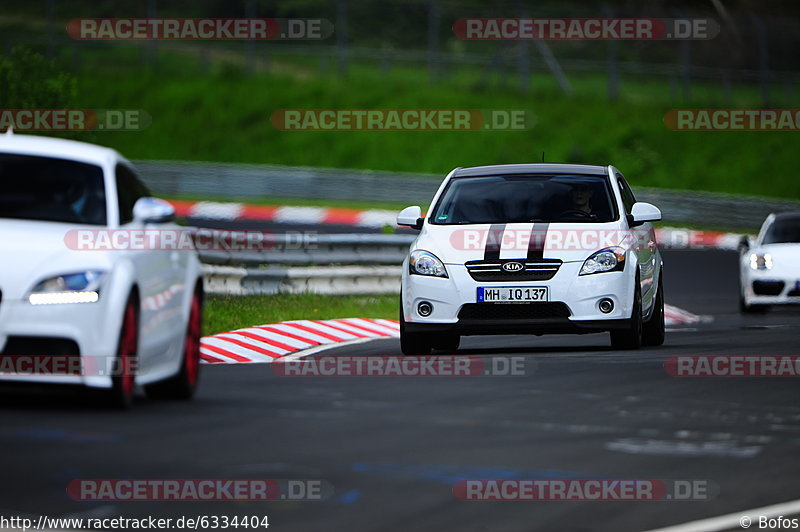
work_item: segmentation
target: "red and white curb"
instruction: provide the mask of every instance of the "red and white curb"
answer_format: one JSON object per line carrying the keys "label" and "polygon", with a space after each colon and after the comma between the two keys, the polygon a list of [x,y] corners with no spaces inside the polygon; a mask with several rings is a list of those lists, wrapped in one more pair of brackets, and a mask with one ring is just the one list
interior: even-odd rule
{"label": "red and white curb", "polygon": [[[298,353],[309,354],[318,350],[338,345],[356,343],[374,339],[399,337],[399,324],[396,320],[351,318],[349,319],[317,320],[298,320],[251,327],[204,337],[201,341],[201,358],[204,363],[211,364],[270,363],[277,358],[291,356]],[[696,315],[673,306],[665,305],[665,322],[668,327],[693,325],[703,322],[709,321],[709,317]]]}
{"label": "red and white curb", "polygon": [[[214,220],[253,220],[300,224],[321,225],[331,224],[374,229],[386,226],[396,226],[396,211],[378,209],[362,210],[342,208],[309,207],[297,206],[263,206],[238,203],[201,201],[203,202],[171,201],[179,217],[190,217]],[[672,249],[716,249],[737,250],[742,234],[666,227],[656,229],[657,239],[661,247]]]}
{"label": "red and white curb", "polygon": [[395,320],[354,318],[326,320],[301,320],[251,327],[205,337],[201,341],[201,358],[203,362],[211,364],[256,363],[270,363],[275,359],[317,347],[382,338],[399,337],[399,323]]}
{"label": "red and white curb", "polygon": [[313,225],[331,224],[370,228],[380,228],[387,225],[395,226],[397,213],[395,211],[375,209],[365,210],[338,208],[291,206],[264,206],[236,203],[171,201],[178,217],[191,217],[216,220],[249,220],[270,221],[278,223],[306,224]]}
{"label": "red and white curb", "polygon": [[701,323],[706,323],[712,321],[711,316],[705,316],[697,315],[677,307],[665,304],[665,323],[667,326],[688,325],[695,325]]}

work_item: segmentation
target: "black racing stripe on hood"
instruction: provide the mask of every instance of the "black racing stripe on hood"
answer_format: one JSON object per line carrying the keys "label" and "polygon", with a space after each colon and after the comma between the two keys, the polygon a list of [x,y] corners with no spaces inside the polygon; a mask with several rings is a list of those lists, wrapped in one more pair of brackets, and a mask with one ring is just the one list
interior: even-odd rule
{"label": "black racing stripe on hood", "polygon": [[489,229],[487,236],[485,249],[484,252],[484,260],[488,261],[499,260],[502,244],[502,239],[506,224],[492,224]]}
{"label": "black racing stripe on hood", "polygon": [[544,258],[544,249],[546,241],[546,238],[549,227],[549,223],[534,223],[531,233],[528,247],[527,258],[529,260],[540,260]]}

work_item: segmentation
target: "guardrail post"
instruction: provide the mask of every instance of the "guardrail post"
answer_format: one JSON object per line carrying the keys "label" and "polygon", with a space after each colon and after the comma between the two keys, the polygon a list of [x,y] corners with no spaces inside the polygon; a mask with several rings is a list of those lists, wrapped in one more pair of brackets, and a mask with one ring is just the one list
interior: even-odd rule
{"label": "guardrail post", "polygon": [[[610,39],[607,43],[607,94],[610,101],[616,101],[619,96],[619,80],[617,60],[618,42]],[[613,18],[613,11],[605,4],[602,9],[603,16],[607,18]]]}
{"label": "guardrail post", "polygon": [[[255,41],[252,39],[247,39],[244,44],[245,48],[245,70],[247,74],[253,74],[255,67]],[[245,0],[245,18],[250,19],[256,18],[256,5],[254,0]]]}
{"label": "guardrail post", "polygon": [[770,91],[769,82],[770,74],[768,64],[769,60],[768,43],[768,38],[766,26],[762,20],[752,12],[751,17],[755,27],[759,50],[760,72],[759,76],[761,91],[762,106],[767,109],[770,105]]}
{"label": "guardrail post", "polygon": [[337,0],[337,18],[335,30],[337,38],[336,44],[338,68],[338,75],[343,78],[347,76],[348,68],[347,32],[347,0]]}
{"label": "guardrail post", "polygon": [[439,48],[439,40],[438,36],[439,22],[439,10],[436,0],[428,0],[428,58],[429,84],[435,84],[438,78]]}

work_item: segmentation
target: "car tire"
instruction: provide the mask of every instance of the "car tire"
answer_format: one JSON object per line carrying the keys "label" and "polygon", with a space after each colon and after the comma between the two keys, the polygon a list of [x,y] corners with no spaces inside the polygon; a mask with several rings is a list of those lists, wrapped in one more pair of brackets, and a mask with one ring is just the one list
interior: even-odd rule
{"label": "car tire", "polygon": [[135,370],[138,348],[138,317],[137,300],[132,294],[126,303],[123,314],[119,340],[113,368],[112,381],[112,386],[108,394],[109,402],[112,407],[120,409],[127,409],[131,407],[135,390],[135,380],[136,374]]}
{"label": "car tire", "polygon": [[407,331],[401,303],[400,314],[400,340],[402,353],[407,356],[425,356],[430,355],[432,347],[432,338],[430,334],[424,333],[412,333]]}
{"label": "car tire", "polygon": [[664,301],[663,278],[663,270],[659,276],[656,298],[653,311],[649,320],[643,324],[642,343],[646,346],[659,346],[663,345],[665,338],[665,322]]}
{"label": "car tire", "polygon": [[744,287],[742,284],[741,276],[740,278],[739,301],[739,312],[743,314],[759,314],[767,312],[770,308],[770,305],[758,304],[748,304],[744,296]]}
{"label": "car tire", "polygon": [[745,300],[744,296],[740,295],[739,302],[739,309],[740,313],[745,314],[761,314],[765,313],[770,310],[770,305],[758,304],[747,304]]}
{"label": "car tire", "polygon": [[769,305],[749,305],[745,299],[740,289],[739,294],[739,312],[743,314],[763,314],[769,310]]}
{"label": "car tire", "polygon": [[190,400],[194,396],[199,378],[200,368],[200,344],[202,321],[202,299],[200,290],[196,290],[192,297],[180,372],[172,378],[146,386],[145,391],[148,397],[157,399]]}
{"label": "car tire", "polygon": [[635,280],[632,314],[629,327],[625,329],[617,330],[612,330],[610,333],[611,346],[616,349],[632,350],[641,348],[642,344],[642,328],[643,330],[642,315],[641,292],[638,272]]}
{"label": "car tire", "polygon": [[432,346],[435,350],[450,352],[458,350],[460,343],[460,335],[453,333],[444,333],[436,335],[433,339]]}

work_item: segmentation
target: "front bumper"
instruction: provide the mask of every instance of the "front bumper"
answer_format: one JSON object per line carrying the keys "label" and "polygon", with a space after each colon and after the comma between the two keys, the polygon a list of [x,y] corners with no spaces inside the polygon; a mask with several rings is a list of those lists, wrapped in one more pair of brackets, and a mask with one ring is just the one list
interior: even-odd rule
{"label": "front bumper", "polygon": [[743,293],[745,301],[749,304],[763,304],[776,305],[785,304],[789,305],[800,304],[800,272],[783,269],[779,270],[752,270],[745,267],[743,271]]}
{"label": "front bumper", "polygon": [[603,332],[630,327],[630,318],[607,320],[572,320],[559,318],[557,319],[517,320],[470,320],[460,319],[452,324],[422,323],[406,323],[405,327],[408,332],[443,333],[452,333],[462,335],[533,334],[537,335],[548,334],[583,334]]}
{"label": "front bumper", "polygon": [[[109,302],[102,297],[95,303],[42,305],[32,305],[26,301],[4,299],[0,305],[0,380],[83,385],[92,387],[107,388],[111,387],[110,375],[117,349],[120,321],[118,314],[109,308]],[[19,371],[20,366],[28,368],[28,364],[18,365],[21,357],[34,357],[38,362],[47,357],[53,357],[52,364],[45,364],[39,369]],[[78,374],[60,372],[58,368],[73,367],[71,360],[65,361],[78,356],[80,360]],[[76,349],[67,349],[65,345],[75,345]],[[52,350],[42,346],[54,345]]]}
{"label": "front bumper", "polygon": [[[513,282],[496,282],[474,281],[463,265],[446,264],[449,279],[404,274],[401,298],[406,331],[454,332],[464,335],[475,334],[510,334],[517,333],[540,334],[599,332],[629,327],[632,309],[633,267],[620,272],[609,272],[583,276],[578,275],[582,262],[562,263],[556,276],[547,281]],[[534,312],[509,313],[501,318],[494,318],[491,311],[477,317],[474,312],[464,313],[465,305],[473,306],[477,304],[477,288],[482,287],[514,286],[519,287],[533,287],[548,286],[549,305],[559,304],[565,311],[551,308],[537,307]],[[416,308],[421,301],[432,303],[433,310],[428,317],[420,316]],[[599,311],[599,300],[609,298],[615,305],[610,314]],[[493,303],[480,303],[489,306],[523,304]]]}

